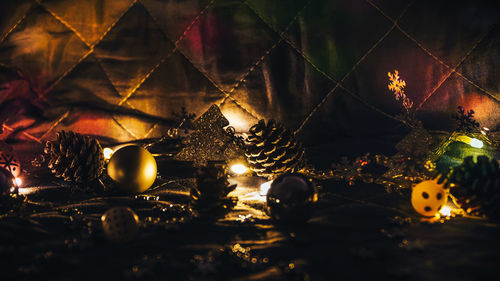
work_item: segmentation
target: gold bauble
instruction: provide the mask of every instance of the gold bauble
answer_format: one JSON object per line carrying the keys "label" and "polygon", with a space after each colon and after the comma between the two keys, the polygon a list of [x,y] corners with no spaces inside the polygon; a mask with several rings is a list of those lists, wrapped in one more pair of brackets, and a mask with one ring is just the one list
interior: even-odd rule
{"label": "gold bauble", "polygon": [[121,191],[134,194],[143,192],[149,188],[155,181],[157,173],[157,165],[155,159],[150,152],[139,146],[132,145],[123,147],[116,151],[112,156],[109,161],[107,168],[108,175],[115,181],[117,182]]}
{"label": "gold bauble", "polygon": [[131,241],[136,235],[138,231],[139,227],[139,218],[137,214],[131,209],[127,207],[113,207],[104,213],[101,218],[103,230],[106,237],[110,240],[116,243],[125,243]]}
{"label": "gold bauble", "polygon": [[444,184],[437,184],[438,179],[437,179],[423,181],[416,185],[413,189],[411,197],[411,202],[414,209],[420,214],[427,217],[435,216],[440,210],[447,202],[448,198],[448,190],[443,188]]}

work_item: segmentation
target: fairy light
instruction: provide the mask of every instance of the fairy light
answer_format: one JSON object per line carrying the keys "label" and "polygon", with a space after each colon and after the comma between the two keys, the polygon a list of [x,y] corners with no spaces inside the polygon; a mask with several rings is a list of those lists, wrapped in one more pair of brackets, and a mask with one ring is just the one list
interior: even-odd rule
{"label": "fairy light", "polygon": [[235,174],[240,175],[244,174],[248,172],[248,168],[243,164],[239,163],[237,164],[233,164],[230,168],[231,172],[233,172]]}
{"label": "fairy light", "polygon": [[482,134],[486,136],[489,131],[489,128],[485,127],[483,127],[481,131],[481,135]]}
{"label": "fairy light", "polygon": [[478,139],[474,138],[471,138],[469,142],[469,145],[476,148],[482,148],[484,145],[482,141]]}
{"label": "fairy light", "polygon": [[473,138],[463,135],[456,137],[456,140],[470,145],[471,147],[478,148],[482,148],[484,145],[484,143],[480,140],[476,138]]}
{"label": "fairy light", "polygon": [[440,209],[439,214],[444,217],[448,217],[451,216],[451,208],[447,206],[444,206]]}
{"label": "fairy light", "polygon": [[109,160],[113,154],[114,153],[113,149],[109,148],[104,148],[103,150],[104,158],[107,160]]}

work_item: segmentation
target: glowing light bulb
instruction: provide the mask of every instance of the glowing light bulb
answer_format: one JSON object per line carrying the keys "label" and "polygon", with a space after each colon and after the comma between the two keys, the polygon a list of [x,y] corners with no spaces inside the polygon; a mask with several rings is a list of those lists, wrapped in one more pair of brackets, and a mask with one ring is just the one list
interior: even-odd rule
{"label": "glowing light bulb", "polygon": [[273,181],[269,181],[267,182],[266,182],[262,184],[261,183],[260,190],[260,195],[262,196],[266,196],[271,186],[272,182]]}
{"label": "glowing light bulb", "polygon": [[14,181],[17,187],[20,187],[22,184],[22,179],[18,178],[15,178]]}
{"label": "glowing light bulb", "polygon": [[113,149],[109,148],[104,148],[103,150],[104,158],[107,160],[109,160],[113,154],[114,153]]}
{"label": "glowing light bulb", "polygon": [[247,171],[248,173],[248,169],[245,165],[241,164],[235,164],[231,166],[230,169],[234,174],[241,175],[246,173]]}
{"label": "glowing light bulb", "polygon": [[475,138],[471,138],[469,142],[469,145],[476,148],[482,148],[484,144],[483,143],[481,140]]}

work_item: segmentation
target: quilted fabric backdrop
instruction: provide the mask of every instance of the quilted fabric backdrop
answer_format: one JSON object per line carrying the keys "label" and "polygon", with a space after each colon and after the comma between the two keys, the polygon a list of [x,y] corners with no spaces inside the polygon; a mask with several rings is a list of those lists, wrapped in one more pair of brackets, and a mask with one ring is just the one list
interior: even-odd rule
{"label": "quilted fabric backdrop", "polygon": [[394,117],[402,108],[387,89],[388,72],[397,69],[408,84],[406,93],[414,101],[419,117],[430,130],[451,130],[455,124],[451,117],[458,105],[475,109],[478,121],[493,130],[499,130],[500,110],[500,37],[499,12],[494,1],[322,0],[91,0],[81,1],[59,0],[1,0],[0,8],[0,120],[4,121],[2,139],[42,142],[53,137],[56,131],[66,129],[99,136],[110,142],[161,136],[172,124],[172,115],[183,107],[199,116],[212,104],[218,104],[236,129],[243,132],[260,118],[278,118],[309,143],[339,136],[358,136],[366,134],[391,134],[405,128]]}

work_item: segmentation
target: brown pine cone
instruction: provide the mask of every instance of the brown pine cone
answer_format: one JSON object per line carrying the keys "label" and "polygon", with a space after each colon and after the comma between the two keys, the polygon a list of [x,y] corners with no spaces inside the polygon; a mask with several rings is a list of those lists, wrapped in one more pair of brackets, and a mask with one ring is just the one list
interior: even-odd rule
{"label": "brown pine cone", "polygon": [[210,164],[207,166],[203,166],[199,168],[195,175],[196,183],[196,187],[192,188],[190,192],[190,206],[199,218],[213,220],[217,219],[224,216],[227,213],[237,204],[237,197],[228,197],[227,195],[236,188],[236,185],[230,185],[225,171],[225,167],[220,167]]}
{"label": "brown pine cone", "polygon": [[296,140],[294,135],[281,124],[272,119],[266,124],[263,119],[250,128],[249,135],[246,140],[246,150],[245,154],[251,170],[254,171],[257,175],[269,178],[274,178],[281,174],[295,172],[303,166],[304,150],[301,143]]}
{"label": "brown pine cone", "polygon": [[66,181],[77,183],[87,183],[96,179],[102,174],[104,167],[104,160],[103,149],[97,140],[71,131],[61,131],[57,133],[57,140],[47,142],[44,150],[45,156],[48,161],[48,167],[56,177],[62,178]]}

